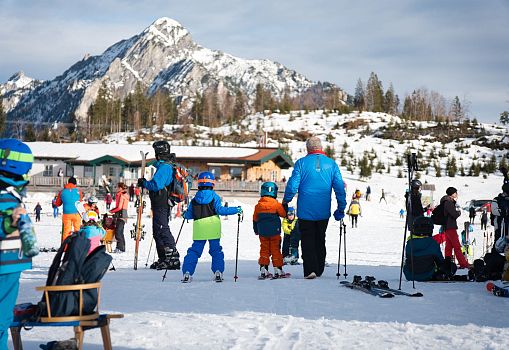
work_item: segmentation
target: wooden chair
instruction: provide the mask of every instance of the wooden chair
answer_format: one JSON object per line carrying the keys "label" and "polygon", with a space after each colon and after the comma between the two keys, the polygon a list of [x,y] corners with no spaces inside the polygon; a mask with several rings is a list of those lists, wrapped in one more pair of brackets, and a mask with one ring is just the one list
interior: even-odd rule
{"label": "wooden chair", "polygon": [[[16,322],[11,323],[10,329],[14,347],[15,350],[22,350],[21,331],[22,327],[54,327],[73,326],[78,349],[83,350],[84,331],[100,327],[103,341],[103,348],[106,350],[112,350],[111,339],[109,328],[110,319],[115,318],[123,318],[123,314],[99,314],[100,295],[101,283],[96,283],[72,285],[35,287],[37,291],[43,291],[47,309],[48,317],[41,317],[39,322]],[[79,310],[78,315],[68,316],[51,316],[50,294],[53,292],[68,292],[70,291],[79,291]],[[97,304],[93,314],[83,315],[83,291],[93,289],[97,289]]]}

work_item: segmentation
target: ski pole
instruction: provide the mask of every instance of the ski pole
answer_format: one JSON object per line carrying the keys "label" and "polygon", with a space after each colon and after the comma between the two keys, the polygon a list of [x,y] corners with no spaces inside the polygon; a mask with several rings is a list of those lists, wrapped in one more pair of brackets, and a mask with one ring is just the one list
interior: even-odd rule
{"label": "ski pole", "polygon": [[344,245],[344,276],[346,280],[347,274],[348,276],[347,272],[346,251],[346,233],[347,229],[346,228],[346,224],[343,223],[344,227]]}
{"label": "ski pole", "polygon": [[343,223],[343,219],[341,219],[340,224],[340,235],[339,240],[338,257],[338,268],[336,276],[338,280],[341,275],[340,270],[340,263],[341,249],[342,239]]}
{"label": "ski pole", "polygon": [[149,250],[147,257],[146,264],[145,262],[145,267],[149,266],[148,265],[148,263],[150,256],[150,252],[151,254],[152,247],[154,240],[153,236],[152,238]]}
{"label": "ski pole", "polygon": [[243,221],[243,214],[239,213],[238,216],[237,236],[236,249],[235,269],[234,280],[234,282],[236,282],[238,278],[237,271],[238,273],[238,258],[239,242],[240,224],[241,221]]}
{"label": "ski pole", "polygon": [[[176,245],[178,241],[178,237],[179,238],[183,228],[185,221],[185,219],[183,219],[182,224],[179,231],[176,242],[175,241],[175,245]],[[164,280],[165,280],[168,269],[166,266],[165,272],[162,278],[162,282],[164,282]]]}

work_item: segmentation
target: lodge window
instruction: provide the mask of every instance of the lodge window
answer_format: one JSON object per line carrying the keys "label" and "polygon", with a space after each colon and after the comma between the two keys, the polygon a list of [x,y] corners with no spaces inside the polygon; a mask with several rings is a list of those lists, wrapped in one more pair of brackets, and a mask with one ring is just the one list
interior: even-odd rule
{"label": "lodge window", "polygon": [[221,168],[219,167],[209,167],[209,172],[211,172],[217,180],[221,175]]}
{"label": "lodge window", "polygon": [[84,166],[84,177],[87,178],[92,178],[93,176],[93,167],[91,166]]}
{"label": "lodge window", "polygon": [[53,165],[45,165],[43,173],[44,178],[45,177],[52,177],[53,175]]}
{"label": "lodge window", "polygon": [[117,175],[116,168],[112,166],[110,167],[109,168],[109,177],[116,177]]}
{"label": "lodge window", "polygon": [[230,168],[230,175],[232,179],[241,179],[242,175],[242,168],[238,167],[234,167]]}

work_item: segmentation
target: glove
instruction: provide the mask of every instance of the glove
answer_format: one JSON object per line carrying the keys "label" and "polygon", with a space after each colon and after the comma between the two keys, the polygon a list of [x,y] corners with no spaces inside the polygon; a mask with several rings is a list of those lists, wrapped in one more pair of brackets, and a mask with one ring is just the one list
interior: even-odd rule
{"label": "glove", "polygon": [[144,178],[138,178],[137,182],[137,186],[141,188],[143,188],[143,184],[145,180]]}
{"label": "glove", "polygon": [[336,209],[333,215],[336,221],[339,221],[344,218],[345,215],[343,211],[341,211],[338,209]]}
{"label": "glove", "polygon": [[236,206],[237,214],[239,214],[239,215],[243,213],[243,211],[242,207],[238,206],[237,208]]}

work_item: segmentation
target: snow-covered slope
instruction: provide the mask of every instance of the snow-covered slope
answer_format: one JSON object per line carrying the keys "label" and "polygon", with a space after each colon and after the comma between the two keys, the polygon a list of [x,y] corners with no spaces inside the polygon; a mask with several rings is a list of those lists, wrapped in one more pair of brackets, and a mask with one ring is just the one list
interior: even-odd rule
{"label": "snow-covered slope", "polygon": [[[281,96],[286,88],[292,95],[313,86],[314,83],[298,73],[285,67],[279,63],[266,60],[246,60],[215,50],[206,49],[194,42],[189,32],[180,23],[168,18],[160,18],[141,33],[130,38],[116,43],[99,56],[86,56],[55,79],[46,82],[24,97],[10,113],[11,118],[21,117],[36,121],[69,121],[75,111],[77,117],[84,118],[90,105],[95,99],[100,86],[104,82],[112,89],[115,96],[124,98],[140,82],[151,93],[163,88],[181,99],[191,98],[211,86],[217,86],[220,94],[228,91],[234,95],[237,88],[241,89],[251,100],[256,86],[260,82],[276,96]],[[342,98],[346,100],[346,94],[342,93]]]}

